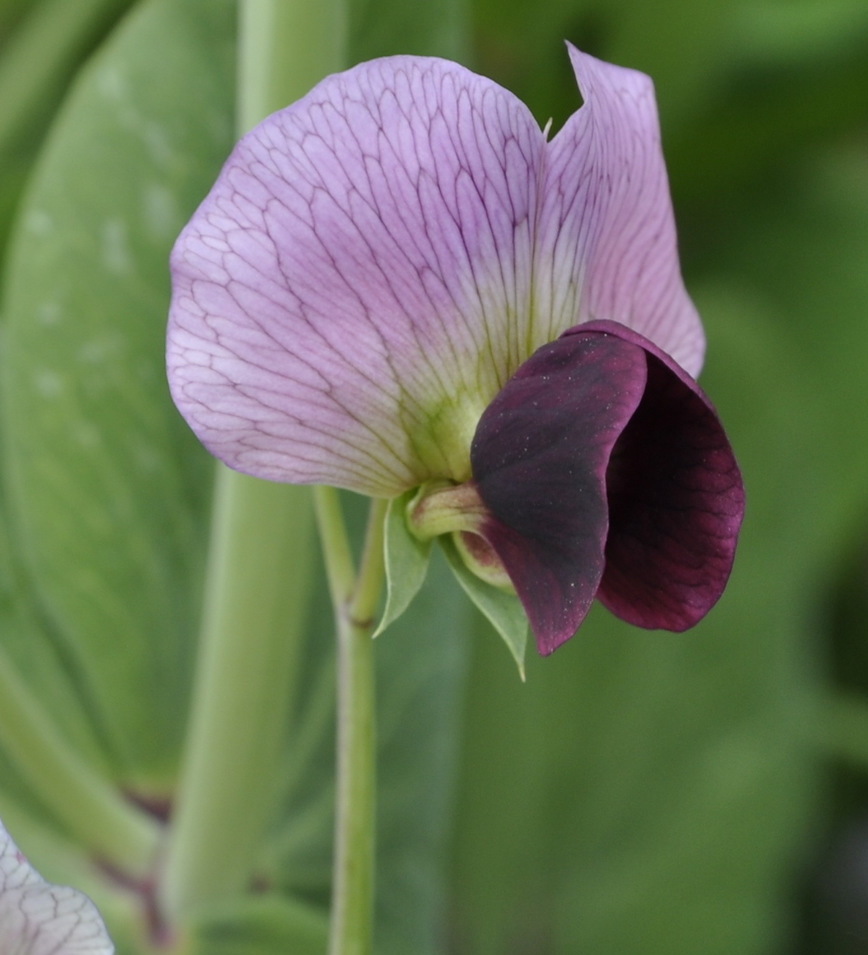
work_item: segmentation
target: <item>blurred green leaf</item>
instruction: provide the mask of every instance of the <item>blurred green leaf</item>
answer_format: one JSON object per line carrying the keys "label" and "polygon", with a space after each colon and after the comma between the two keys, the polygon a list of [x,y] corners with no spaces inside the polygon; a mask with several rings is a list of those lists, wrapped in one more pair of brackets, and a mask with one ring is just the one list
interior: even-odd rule
{"label": "blurred green leaf", "polygon": [[0,0],[0,54],[8,41],[10,34],[13,34],[22,17],[33,4],[34,0]]}
{"label": "blurred green leaf", "polygon": [[375,948],[378,955],[440,955],[446,914],[446,867],[448,843],[454,822],[458,751],[463,730],[467,668],[472,646],[472,630],[477,617],[436,550],[424,587],[405,615],[377,641],[378,689],[378,805],[377,932]]}
{"label": "blurred green leaf", "polygon": [[274,955],[281,952],[293,955],[322,955],[326,948],[327,934],[327,919],[323,911],[278,896],[264,895],[230,903],[213,912],[203,912],[190,932],[191,940],[185,949],[185,955]]}
{"label": "blurred green leaf", "polygon": [[[89,760],[99,765],[105,762],[105,741],[96,736],[92,713],[88,710],[74,666],[63,652],[63,644],[51,624],[40,611],[36,597],[11,545],[4,516],[0,510],[0,667],[12,670],[41,689],[40,702],[59,734]],[[20,789],[16,772],[12,766],[4,766],[5,761],[0,743],[0,776],[4,797],[17,788],[20,796],[29,791]]]}
{"label": "blurred green leaf", "polygon": [[[764,403],[778,410],[777,435],[790,465],[784,484],[767,488],[781,513],[780,522],[791,522],[805,537],[805,544],[794,558],[816,570],[829,566],[830,553],[860,525],[868,503],[868,418],[862,413],[868,344],[864,309],[868,298],[868,269],[864,268],[868,238],[868,185],[862,140],[855,137],[796,158],[787,171],[746,194],[723,222],[727,243],[710,243],[703,269],[737,277],[743,294],[764,307],[764,333],[775,340],[773,357],[764,370],[766,383]],[[715,320],[710,332],[720,338],[730,337],[734,319],[729,313],[724,321]],[[709,372],[721,388],[727,387],[726,374],[711,351]],[[741,403],[733,402],[737,414]]]}
{"label": "blurred green leaf", "polygon": [[[660,104],[661,122],[665,133],[683,124],[690,124],[719,85],[730,64],[736,44],[735,26],[740,4],[706,0],[686,3],[681,0],[617,0],[612,4],[598,4],[597,11],[605,10],[608,18],[601,48],[597,52],[606,59],[646,73],[652,77]],[[581,46],[582,38],[580,34],[574,41]]]}
{"label": "blurred green leaf", "polygon": [[353,63],[371,58],[395,54],[435,55],[465,61],[470,49],[470,16],[468,0],[437,0],[437,2],[415,3],[404,0],[348,0],[349,22],[349,62]]}
{"label": "blurred green leaf", "polygon": [[81,64],[94,50],[135,0],[82,0],[73,4],[58,0],[9,0],[0,7],[0,188],[0,254],[4,248],[14,208],[47,128]]}
{"label": "blurred green leaf", "polygon": [[735,17],[738,30],[739,56],[761,63],[809,63],[850,52],[854,47],[864,49],[868,38],[868,7],[860,0],[798,0],[794,2],[781,2],[777,0],[761,0],[757,2],[740,4]]}
{"label": "blurred green leaf", "polygon": [[62,97],[70,74],[94,43],[130,4],[132,0],[79,0],[73,5],[60,0],[43,0],[30,6],[26,16],[3,45],[3,55],[0,61],[0,144],[7,147],[10,140],[25,133],[32,135],[34,118],[44,119],[45,115]]}
{"label": "blurred green leaf", "polygon": [[5,467],[12,513],[22,552],[83,693],[111,747],[111,755],[128,786],[164,786],[173,769],[183,730],[200,588],[200,567],[212,464],[172,408],[164,381],[164,331],[168,290],[167,257],[175,236],[208,187],[231,144],[234,5],[229,2],[156,0],[139,8],[85,72],[57,121],[27,197],[9,259],[5,311],[8,325],[3,358]]}

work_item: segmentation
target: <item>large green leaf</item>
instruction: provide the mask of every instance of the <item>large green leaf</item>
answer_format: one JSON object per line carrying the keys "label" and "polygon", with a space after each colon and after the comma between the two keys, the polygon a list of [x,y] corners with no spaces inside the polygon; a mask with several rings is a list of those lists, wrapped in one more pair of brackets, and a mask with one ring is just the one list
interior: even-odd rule
{"label": "large green leaf", "polygon": [[72,4],[59,0],[6,0],[0,3],[0,170],[0,254],[4,248],[13,209],[53,115],[80,66],[134,0],[86,0]]}
{"label": "large green leaf", "polygon": [[[41,612],[29,581],[16,559],[5,524],[5,516],[0,509],[0,668],[9,670],[32,685],[40,687],[40,702],[61,737],[89,760],[98,764],[105,762],[105,740],[100,738],[81,688],[73,663],[63,652],[63,645],[50,623]],[[0,727],[0,779],[4,796],[21,787],[14,767],[5,765],[2,741],[6,732],[16,733],[16,727]]]}
{"label": "large green leaf", "polygon": [[130,785],[160,785],[174,765],[183,729],[199,598],[200,569],[211,464],[172,408],[165,385],[163,346],[168,287],[167,257],[175,235],[207,189],[232,140],[233,4],[227,0],[155,0],[136,11],[85,71],[58,118],[29,190],[10,252],[5,309],[8,324],[3,361],[4,465],[20,548],[62,644],[61,652],[71,661],[119,771]]}
{"label": "large green leaf", "polygon": [[327,936],[327,920],[323,912],[306,905],[274,895],[265,894],[225,905],[214,911],[206,911],[198,918],[190,933],[192,940],[186,951],[189,955],[276,955],[281,952],[296,955],[322,955],[326,948]]}

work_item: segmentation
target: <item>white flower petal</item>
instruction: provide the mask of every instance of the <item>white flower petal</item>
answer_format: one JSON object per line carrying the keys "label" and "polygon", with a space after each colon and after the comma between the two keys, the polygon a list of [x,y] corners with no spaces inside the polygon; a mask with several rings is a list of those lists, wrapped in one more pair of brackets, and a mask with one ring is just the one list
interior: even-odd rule
{"label": "white flower petal", "polygon": [[85,895],[71,888],[53,885],[45,881],[29,864],[0,822],[0,952],[4,955],[112,955],[115,951],[96,907]]}

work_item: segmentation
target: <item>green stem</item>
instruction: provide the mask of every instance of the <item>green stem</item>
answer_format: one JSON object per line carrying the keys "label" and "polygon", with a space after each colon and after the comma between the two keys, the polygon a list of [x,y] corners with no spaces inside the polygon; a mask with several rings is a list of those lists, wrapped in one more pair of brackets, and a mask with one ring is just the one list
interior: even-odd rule
{"label": "green stem", "polygon": [[223,900],[244,890],[251,879],[263,836],[276,808],[278,771],[286,750],[286,731],[295,695],[296,660],[301,643],[311,574],[312,520],[308,489],[259,481],[221,468],[218,474],[201,643],[185,757],[161,886],[162,904],[168,916],[175,919],[199,905]]}
{"label": "green stem", "polygon": [[20,677],[12,662],[0,651],[0,747],[10,756],[18,770],[40,799],[88,850],[116,868],[133,876],[143,876],[150,871],[156,854],[161,828],[155,821],[128,802],[110,782],[92,769],[60,734]]}
{"label": "green stem", "polygon": [[376,750],[375,729],[375,674],[373,653],[375,616],[384,583],[383,534],[387,501],[372,501],[359,573],[355,580],[347,560],[346,534],[338,507],[337,493],[333,489],[317,488],[317,511],[322,543],[335,613],[337,632],[337,689],[338,693],[337,786],[334,869],[329,955],[368,955],[372,951],[374,910]]}
{"label": "green stem", "polygon": [[356,580],[356,573],[338,491],[333,487],[317,486],[313,488],[316,517],[328,584],[333,607],[338,608],[351,599]]}

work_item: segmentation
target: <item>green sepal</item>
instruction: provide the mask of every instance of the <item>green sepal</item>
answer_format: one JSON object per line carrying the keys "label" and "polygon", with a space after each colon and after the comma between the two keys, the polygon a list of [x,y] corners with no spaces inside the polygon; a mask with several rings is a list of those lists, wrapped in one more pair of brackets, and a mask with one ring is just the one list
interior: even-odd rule
{"label": "green sepal", "polygon": [[417,493],[415,488],[390,501],[385,520],[384,546],[387,589],[385,609],[373,637],[378,636],[404,613],[421,588],[427,572],[431,551],[431,541],[421,541],[410,532],[406,518],[407,509]]}
{"label": "green sepal", "polygon": [[521,679],[525,680],[525,650],[527,641],[528,625],[527,616],[518,597],[483,581],[468,568],[450,536],[444,535],[439,540],[452,570],[460,585],[478,608],[489,621],[505,642],[517,665]]}

